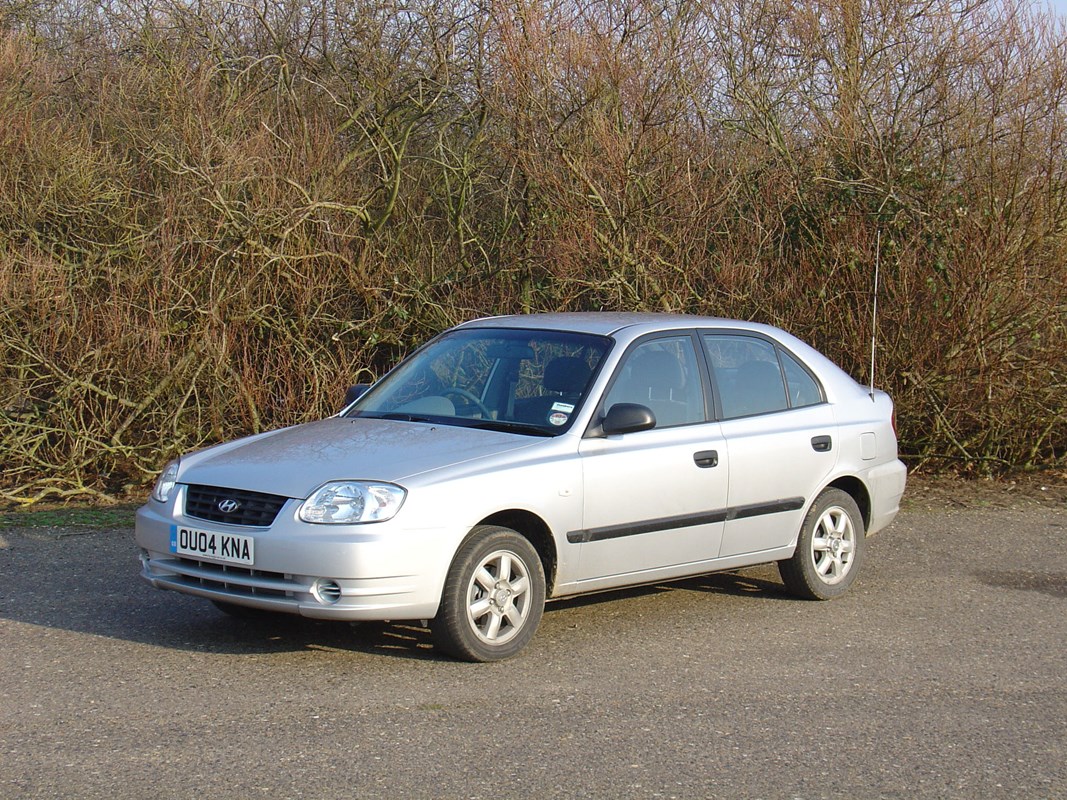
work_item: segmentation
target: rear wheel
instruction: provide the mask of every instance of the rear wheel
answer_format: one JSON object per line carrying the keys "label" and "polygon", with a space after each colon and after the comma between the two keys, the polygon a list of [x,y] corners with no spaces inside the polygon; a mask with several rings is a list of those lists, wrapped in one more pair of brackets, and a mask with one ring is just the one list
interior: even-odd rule
{"label": "rear wheel", "polygon": [[819,495],[806,516],[801,529],[795,553],[790,559],[778,562],[779,571],[788,590],[797,597],[807,599],[830,600],[844,594],[856,579],[865,553],[865,533],[862,515],[854,499],[845,492],[835,488],[828,488]]}
{"label": "rear wheel", "polygon": [[491,661],[505,659],[518,653],[532,638],[542,616],[546,593],[544,572],[538,553],[529,541],[511,529],[492,526],[480,526],[474,530],[457,552],[446,579],[440,609],[431,626],[435,647],[459,659],[471,661]]}

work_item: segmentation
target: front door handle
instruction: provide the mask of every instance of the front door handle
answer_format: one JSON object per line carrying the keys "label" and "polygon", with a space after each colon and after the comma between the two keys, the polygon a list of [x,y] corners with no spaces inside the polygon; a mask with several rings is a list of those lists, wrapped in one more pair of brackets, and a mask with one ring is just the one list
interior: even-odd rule
{"label": "front door handle", "polygon": [[828,435],[822,435],[813,437],[812,436],[811,443],[812,448],[817,452],[829,452],[832,448],[832,438]]}
{"label": "front door handle", "polygon": [[694,454],[694,461],[699,468],[709,468],[716,467],[718,463],[718,454],[716,450],[710,450],[708,451],[701,451]]}

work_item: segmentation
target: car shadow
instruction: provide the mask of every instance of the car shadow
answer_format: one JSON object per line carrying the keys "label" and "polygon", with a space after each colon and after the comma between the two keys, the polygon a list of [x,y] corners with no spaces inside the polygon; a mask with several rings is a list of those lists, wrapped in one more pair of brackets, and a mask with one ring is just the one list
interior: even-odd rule
{"label": "car shadow", "polygon": [[[0,617],[14,622],[192,652],[233,655],[257,655],[314,650],[370,654],[421,660],[449,660],[433,649],[430,631],[416,622],[369,622],[356,624],[314,620],[282,614],[267,614],[249,619],[228,616],[204,599],[154,589],[140,579],[137,549],[128,530],[67,535],[5,533],[5,546],[0,551]],[[680,591],[780,599],[787,597],[780,582],[775,582],[764,567],[713,575],[610,591],[550,602],[546,612],[552,615],[587,606]]]}
{"label": "car shadow", "polygon": [[666,593],[684,591],[739,597],[756,595],[769,600],[794,600],[777,577],[777,570],[772,566],[764,565],[737,571],[713,573],[669,582],[658,582],[640,586],[609,590],[551,601],[546,609],[553,611],[584,607],[597,604]]}
{"label": "car shadow", "polygon": [[770,600],[786,600],[791,601],[795,599],[787,590],[777,574],[777,568],[763,566],[744,571],[712,574],[682,581],[678,585],[693,591],[702,591],[707,593],[734,596],[746,596],[757,595]]}
{"label": "car shadow", "polygon": [[1067,598],[1067,573],[1039,572],[1019,570],[983,570],[974,574],[984,584],[996,588],[1035,592],[1058,598]]}
{"label": "car shadow", "polygon": [[214,641],[216,648],[225,635],[225,652],[268,654],[273,652],[302,650],[315,651],[336,651],[393,656],[419,660],[442,660],[446,658],[433,649],[430,631],[416,622],[374,622],[352,623],[310,620],[285,614],[269,614],[257,619],[232,618],[221,613],[210,621],[203,632],[204,641]]}

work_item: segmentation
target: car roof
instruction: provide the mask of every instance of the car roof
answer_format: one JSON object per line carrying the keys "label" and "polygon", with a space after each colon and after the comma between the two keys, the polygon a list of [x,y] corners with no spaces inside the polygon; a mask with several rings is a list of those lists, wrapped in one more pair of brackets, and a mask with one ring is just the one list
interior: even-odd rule
{"label": "car roof", "polygon": [[738,328],[769,333],[775,329],[760,324],[714,317],[664,313],[610,312],[562,312],[488,317],[469,321],[457,327],[481,327],[522,328],[548,330],[559,330],[612,336],[629,328],[640,328],[640,333],[698,327]]}

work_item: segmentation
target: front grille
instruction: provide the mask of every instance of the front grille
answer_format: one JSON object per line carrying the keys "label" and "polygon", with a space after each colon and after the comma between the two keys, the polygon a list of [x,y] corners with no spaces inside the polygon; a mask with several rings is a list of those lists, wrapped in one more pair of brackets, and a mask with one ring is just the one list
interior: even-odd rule
{"label": "front grille", "polygon": [[306,593],[310,591],[310,587],[295,581],[285,574],[225,565],[221,565],[185,558],[178,558],[162,563],[178,574],[184,576],[185,585],[198,586],[218,591],[225,591],[233,595],[280,598],[292,597],[294,593]]}
{"label": "front grille", "polygon": [[[195,485],[189,485],[186,495],[185,515],[199,519],[236,525],[262,527],[269,527],[286,501],[286,497],[243,490]],[[236,507],[231,512],[221,510],[235,503]]]}

